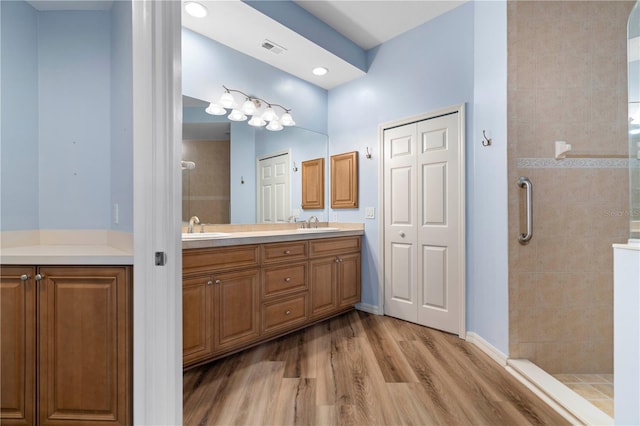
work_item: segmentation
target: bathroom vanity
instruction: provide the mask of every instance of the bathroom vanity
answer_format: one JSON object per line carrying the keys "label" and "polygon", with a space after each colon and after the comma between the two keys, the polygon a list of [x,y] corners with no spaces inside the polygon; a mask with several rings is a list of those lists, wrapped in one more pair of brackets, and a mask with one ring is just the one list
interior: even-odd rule
{"label": "bathroom vanity", "polygon": [[[132,302],[133,258],[129,252],[103,244],[66,244],[56,243],[3,247],[0,270],[0,318],[2,341],[0,348],[0,423],[8,425],[68,425],[73,423],[89,425],[132,425]],[[67,242],[74,239],[74,231],[65,232]]]}
{"label": "bathroom vanity", "polygon": [[208,362],[272,339],[276,338],[353,309],[355,303],[360,302],[361,286],[361,241],[362,229],[335,229],[331,231],[293,230],[234,232],[220,238],[183,241],[183,362],[186,369]]}

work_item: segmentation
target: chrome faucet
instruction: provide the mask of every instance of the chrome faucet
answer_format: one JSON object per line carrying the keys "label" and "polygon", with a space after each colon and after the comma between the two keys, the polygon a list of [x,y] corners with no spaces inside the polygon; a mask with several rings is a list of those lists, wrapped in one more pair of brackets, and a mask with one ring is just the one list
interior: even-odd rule
{"label": "chrome faucet", "polygon": [[314,223],[314,228],[318,228],[317,227],[319,221],[317,217],[315,216],[310,216],[308,220],[309,228],[311,228],[311,224]]}
{"label": "chrome faucet", "polygon": [[193,230],[194,224],[200,224],[200,221],[198,217],[196,216],[192,216],[189,221],[188,229],[188,233],[193,233]]}

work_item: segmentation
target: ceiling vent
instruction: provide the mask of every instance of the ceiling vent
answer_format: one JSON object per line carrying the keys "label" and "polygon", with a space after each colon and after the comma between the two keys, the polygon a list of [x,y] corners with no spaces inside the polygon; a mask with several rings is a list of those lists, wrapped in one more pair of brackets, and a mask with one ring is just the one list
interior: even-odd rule
{"label": "ceiling vent", "polygon": [[262,43],[261,46],[265,49],[275,54],[279,54],[287,50],[287,49],[269,40],[265,39]]}

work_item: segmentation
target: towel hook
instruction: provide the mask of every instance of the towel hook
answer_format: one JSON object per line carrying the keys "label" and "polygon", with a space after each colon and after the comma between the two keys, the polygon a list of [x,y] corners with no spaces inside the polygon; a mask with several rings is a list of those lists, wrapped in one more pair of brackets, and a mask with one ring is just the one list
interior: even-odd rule
{"label": "towel hook", "polygon": [[367,159],[371,159],[372,157],[372,155],[370,151],[369,152],[369,147],[366,147],[366,153],[365,155]]}
{"label": "towel hook", "polygon": [[482,130],[484,140],[482,141],[482,145],[485,146],[489,146],[492,144],[492,140],[491,138],[487,138],[484,128],[483,131]]}

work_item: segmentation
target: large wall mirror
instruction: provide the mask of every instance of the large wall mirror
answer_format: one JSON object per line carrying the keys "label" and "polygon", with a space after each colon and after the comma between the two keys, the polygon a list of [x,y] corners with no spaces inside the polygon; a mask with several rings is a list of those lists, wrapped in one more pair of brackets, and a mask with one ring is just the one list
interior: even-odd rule
{"label": "large wall mirror", "polygon": [[[302,210],[302,188],[301,163],[308,160],[328,156],[328,135],[297,127],[288,127],[281,131],[275,132],[250,126],[245,122],[231,122],[224,116],[209,115],[204,111],[208,102],[183,95],[183,123],[182,218],[184,222],[197,215],[202,223],[215,224],[229,223],[233,224],[278,223],[286,222],[292,216],[298,216],[298,220],[305,220],[313,214],[322,220],[327,220],[328,216],[326,209],[316,210]],[[280,178],[282,174],[289,176],[286,182]]]}

